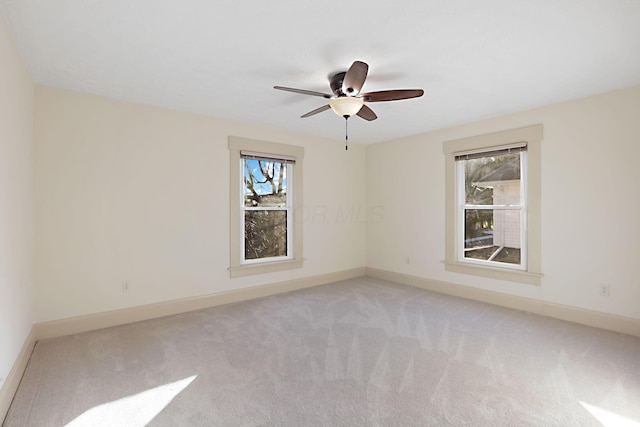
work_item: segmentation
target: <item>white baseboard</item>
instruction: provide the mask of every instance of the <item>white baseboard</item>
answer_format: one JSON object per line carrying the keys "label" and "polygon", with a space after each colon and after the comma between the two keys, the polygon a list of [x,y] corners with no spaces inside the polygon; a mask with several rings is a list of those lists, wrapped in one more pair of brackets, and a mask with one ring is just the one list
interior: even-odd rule
{"label": "white baseboard", "polygon": [[275,283],[197,297],[164,302],[98,313],[53,321],[38,323],[34,325],[35,336],[36,340],[46,339],[130,323],[232,303],[254,299],[353,278],[365,276],[365,267],[353,269]]}
{"label": "white baseboard", "polygon": [[365,272],[368,276],[450,295],[483,302],[572,322],[640,337],[640,320],[632,318],[548,302],[486,290],[399,273],[367,267]]}
{"label": "white baseboard", "polygon": [[34,347],[36,341],[33,329],[29,333],[15,362],[0,390],[0,425],[2,425],[21,380]]}

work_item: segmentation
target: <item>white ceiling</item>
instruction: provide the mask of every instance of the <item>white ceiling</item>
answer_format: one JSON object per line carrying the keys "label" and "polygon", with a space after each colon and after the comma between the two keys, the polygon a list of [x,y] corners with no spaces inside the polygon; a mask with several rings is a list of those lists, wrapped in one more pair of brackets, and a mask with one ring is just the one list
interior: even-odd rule
{"label": "white ceiling", "polygon": [[344,139],[344,122],[330,110],[303,120],[299,116],[324,104],[324,99],[274,90],[274,84],[330,93],[327,74],[346,69],[356,58],[371,65],[363,91],[402,88],[423,88],[426,94],[419,99],[370,104],[380,118],[372,123],[356,118],[349,120],[350,142],[367,143],[376,142],[640,84],[640,0],[395,0],[305,1],[301,0],[0,0],[0,11],[36,83],[280,128],[336,139]]}

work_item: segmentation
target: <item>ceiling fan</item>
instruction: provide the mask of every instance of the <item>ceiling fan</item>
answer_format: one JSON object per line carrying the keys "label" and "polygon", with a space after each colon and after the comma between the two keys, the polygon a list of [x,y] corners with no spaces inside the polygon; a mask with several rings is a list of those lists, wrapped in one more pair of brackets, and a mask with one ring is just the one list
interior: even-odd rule
{"label": "ceiling fan", "polygon": [[[322,97],[329,100],[327,104],[313,110],[301,116],[301,118],[306,118],[327,110],[331,109],[338,115],[347,119],[352,116],[356,115],[368,121],[377,119],[375,112],[364,103],[401,100],[420,97],[425,93],[422,89],[405,89],[387,90],[368,92],[360,94],[368,73],[368,64],[361,61],[354,61],[347,71],[334,73],[329,76],[329,86],[334,94],[329,94],[315,91],[279,86],[274,86],[275,89],[302,94]],[[349,139],[347,134],[345,139]]]}

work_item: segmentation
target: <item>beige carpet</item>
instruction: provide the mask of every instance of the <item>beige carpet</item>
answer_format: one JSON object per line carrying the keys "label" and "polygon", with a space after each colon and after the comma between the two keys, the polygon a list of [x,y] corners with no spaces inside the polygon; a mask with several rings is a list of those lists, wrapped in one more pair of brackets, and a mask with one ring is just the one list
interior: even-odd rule
{"label": "beige carpet", "polygon": [[640,425],[640,339],[628,336],[367,278],[362,278],[286,294],[108,329],[38,342],[4,426],[421,426],[437,425],[502,426],[559,426]]}

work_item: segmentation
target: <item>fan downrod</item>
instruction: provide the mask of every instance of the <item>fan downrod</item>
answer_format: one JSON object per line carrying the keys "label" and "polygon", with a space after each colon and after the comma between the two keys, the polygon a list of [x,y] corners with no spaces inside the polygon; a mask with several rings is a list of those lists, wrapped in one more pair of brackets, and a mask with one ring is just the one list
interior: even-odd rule
{"label": "fan downrod", "polygon": [[330,87],[333,93],[338,97],[347,95],[342,91],[344,77],[346,76],[346,72],[338,72],[329,76],[329,81]]}

